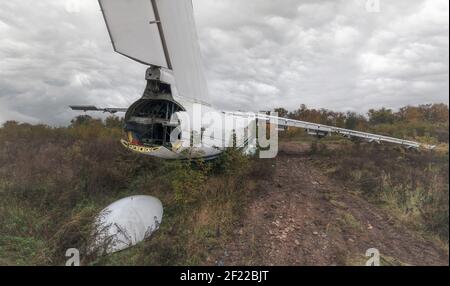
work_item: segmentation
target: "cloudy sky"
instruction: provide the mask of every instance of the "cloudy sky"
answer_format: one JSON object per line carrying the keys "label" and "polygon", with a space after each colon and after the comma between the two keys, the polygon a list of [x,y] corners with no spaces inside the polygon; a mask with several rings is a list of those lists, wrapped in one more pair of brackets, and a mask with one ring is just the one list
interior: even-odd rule
{"label": "cloudy sky", "polygon": [[[292,111],[304,102],[309,107],[333,109],[343,111],[351,110],[363,113],[370,108],[386,107],[397,108],[406,105],[439,102],[448,103],[449,81],[449,1],[445,0],[319,0],[193,0],[205,70],[213,103],[217,107],[229,110],[237,109],[254,111],[276,107],[284,107]],[[0,122],[13,119],[21,121],[59,125],[66,124],[77,114],[67,110],[68,104],[93,104],[110,107],[126,107],[139,98],[145,86],[144,75],[146,67],[114,53],[96,0],[17,0],[0,2]]]}

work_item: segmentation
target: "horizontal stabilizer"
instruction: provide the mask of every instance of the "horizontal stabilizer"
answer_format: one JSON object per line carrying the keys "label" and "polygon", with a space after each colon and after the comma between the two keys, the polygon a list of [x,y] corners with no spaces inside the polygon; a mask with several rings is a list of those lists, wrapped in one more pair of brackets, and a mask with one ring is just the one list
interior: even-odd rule
{"label": "horizontal stabilizer", "polygon": [[71,109],[75,111],[82,111],[86,112],[89,111],[93,111],[109,113],[114,114],[118,112],[126,112],[127,110],[127,108],[99,108],[95,106],[90,106],[86,105],[86,106],[81,105],[79,106],[70,106]]}

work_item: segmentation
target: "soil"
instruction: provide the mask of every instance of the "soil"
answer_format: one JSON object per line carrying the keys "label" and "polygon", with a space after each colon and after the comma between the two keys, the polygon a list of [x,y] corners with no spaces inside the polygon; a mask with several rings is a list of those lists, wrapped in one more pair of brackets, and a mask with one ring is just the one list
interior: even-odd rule
{"label": "soil", "polygon": [[224,247],[225,251],[215,257],[216,263],[222,265],[364,265],[369,257],[364,256],[369,248],[376,248],[382,257],[381,265],[449,265],[448,248],[444,249],[441,244],[425,238],[419,233],[407,227],[380,207],[370,203],[350,188],[327,176],[312,162],[313,158],[307,154],[307,146],[291,143],[285,143],[272,163],[274,174],[273,178],[265,180],[261,183],[258,198],[250,204],[245,220],[237,228],[233,238]]}

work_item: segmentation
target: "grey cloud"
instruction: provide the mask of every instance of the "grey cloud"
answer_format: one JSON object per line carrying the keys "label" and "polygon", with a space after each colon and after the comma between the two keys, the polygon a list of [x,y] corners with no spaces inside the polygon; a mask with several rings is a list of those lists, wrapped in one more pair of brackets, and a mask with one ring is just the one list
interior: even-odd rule
{"label": "grey cloud", "polygon": [[[448,31],[448,0],[412,0],[381,1],[381,12],[369,13],[366,9],[366,0],[315,1],[283,0],[194,0],[195,13],[208,82],[214,105],[223,109],[258,110],[282,106],[292,110],[303,103],[313,107],[364,112],[370,108],[384,106],[395,108],[409,104],[436,102],[448,102],[448,54],[449,50]],[[97,2],[93,0],[23,0],[19,1],[2,1],[0,12],[0,122],[10,119],[55,124],[65,124],[78,113],[68,111],[68,104],[95,104],[105,106],[126,107],[140,96],[145,84],[143,77],[145,67],[114,53]],[[66,3],[79,3],[79,11],[67,11]]]}
{"label": "grey cloud", "polygon": [[[363,112],[369,108],[384,106],[395,108],[405,105],[432,102],[448,102],[448,1],[381,1],[381,13],[368,13],[365,8],[366,1],[280,1],[269,1],[256,10],[254,5],[262,1],[247,1],[225,16],[225,2],[235,4],[237,1],[220,1],[198,0],[200,34],[206,56],[206,64],[212,92],[224,95],[216,97],[216,104],[233,108],[235,100],[228,99],[238,97],[240,103],[249,102],[244,108],[257,109],[279,106],[294,108],[303,102],[311,106],[342,110],[349,109]],[[259,93],[251,87],[251,80],[274,86],[272,95]],[[207,8],[222,12],[208,13]],[[229,90],[235,91],[231,96]]]}

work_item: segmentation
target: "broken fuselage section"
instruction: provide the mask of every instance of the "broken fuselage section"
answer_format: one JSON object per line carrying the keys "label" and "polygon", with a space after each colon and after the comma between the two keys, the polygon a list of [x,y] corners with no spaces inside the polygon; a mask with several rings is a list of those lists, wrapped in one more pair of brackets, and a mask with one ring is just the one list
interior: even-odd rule
{"label": "broken fuselage section", "polygon": [[[178,96],[173,77],[171,72],[157,67],[150,67],[146,73],[147,84],[143,96],[129,107],[126,113],[124,123],[124,136],[121,141],[122,145],[128,149],[143,154],[168,159],[201,158],[211,159],[216,157],[222,152],[218,148],[203,146],[205,145],[195,147],[182,144],[182,134],[180,118],[180,113],[191,114],[192,106],[195,102]],[[206,109],[211,108],[205,105],[201,108]]]}

